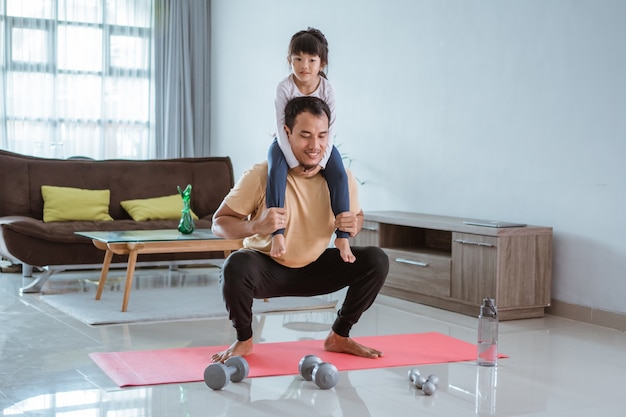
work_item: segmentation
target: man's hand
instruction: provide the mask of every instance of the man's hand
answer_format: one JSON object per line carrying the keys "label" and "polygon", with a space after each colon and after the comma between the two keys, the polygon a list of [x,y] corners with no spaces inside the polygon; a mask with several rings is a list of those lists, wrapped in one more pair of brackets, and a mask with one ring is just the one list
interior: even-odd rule
{"label": "man's hand", "polygon": [[213,217],[212,232],[218,237],[230,239],[240,239],[257,234],[268,235],[286,226],[287,211],[283,208],[264,208],[260,217],[255,220],[248,220],[248,216],[233,211],[224,201],[216,211]]}
{"label": "man's hand", "polygon": [[285,208],[271,207],[273,208],[264,208],[260,215],[254,222],[253,228],[255,233],[263,235],[269,235],[279,229],[286,228],[287,212]]}
{"label": "man's hand", "polygon": [[358,215],[354,213],[350,212],[344,212],[336,215],[334,226],[341,231],[348,232],[352,238],[358,233],[359,229],[359,222]]}
{"label": "man's hand", "polygon": [[321,170],[321,166],[319,165],[318,165],[313,168],[307,170],[302,166],[301,165],[294,168],[293,169],[293,173],[301,177],[308,178],[315,176]]}

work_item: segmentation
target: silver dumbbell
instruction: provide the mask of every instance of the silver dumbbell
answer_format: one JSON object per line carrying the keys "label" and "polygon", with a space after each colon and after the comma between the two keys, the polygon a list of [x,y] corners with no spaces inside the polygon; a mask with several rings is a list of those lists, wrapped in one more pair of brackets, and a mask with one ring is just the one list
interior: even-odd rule
{"label": "silver dumbbell", "polygon": [[212,363],[204,370],[204,380],[207,385],[214,390],[222,390],[230,381],[235,382],[240,382],[249,374],[249,366],[247,362],[243,357],[236,356],[228,359],[223,363]]}
{"label": "silver dumbbell", "polygon": [[420,372],[416,369],[410,369],[408,372],[408,376],[410,381],[419,389],[422,389],[423,384],[427,381],[426,377],[420,374]]}
{"label": "silver dumbbell", "polygon": [[339,375],[338,370],[334,365],[323,361],[318,357],[314,355],[306,355],[300,360],[298,368],[300,374],[305,380],[314,382],[320,389],[328,389],[332,388],[337,384]]}
{"label": "silver dumbbell", "polygon": [[427,395],[432,395],[437,389],[439,382],[439,378],[434,374],[429,375],[427,378],[420,374],[417,369],[409,369],[408,374],[409,380],[419,389],[420,389]]}

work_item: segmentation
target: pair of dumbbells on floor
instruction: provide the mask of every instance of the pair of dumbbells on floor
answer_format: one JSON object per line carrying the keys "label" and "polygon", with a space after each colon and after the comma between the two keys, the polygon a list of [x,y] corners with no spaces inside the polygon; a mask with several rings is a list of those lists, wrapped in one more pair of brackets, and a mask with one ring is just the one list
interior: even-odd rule
{"label": "pair of dumbbells on floor", "polygon": [[417,369],[410,369],[408,372],[409,379],[417,388],[422,390],[425,395],[430,395],[434,394],[437,389],[439,383],[439,379],[437,375],[431,373],[428,377],[422,376]]}
{"label": "pair of dumbbells on floor", "polygon": [[[221,390],[230,382],[239,382],[246,378],[249,372],[249,366],[247,361],[242,357],[237,356],[230,358],[223,363],[212,363],[204,370],[204,378],[206,385],[215,390]],[[329,389],[334,387],[337,383],[339,374],[337,368],[333,365],[323,361],[318,357],[314,355],[307,355],[300,360],[298,367],[300,375],[307,381],[313,381],[320,389]]]}

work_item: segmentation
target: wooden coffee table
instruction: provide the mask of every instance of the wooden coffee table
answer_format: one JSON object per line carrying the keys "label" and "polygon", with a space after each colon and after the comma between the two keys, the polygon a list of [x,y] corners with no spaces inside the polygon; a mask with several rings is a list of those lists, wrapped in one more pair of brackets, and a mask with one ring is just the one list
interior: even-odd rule
{"label": "wooden coffee table", "polygon": [[105,254],[97,291],[95,299],[100,300],[113,255],[128,255],[128,261],[124,294],[121,311],[126,313],[138,254],[224,251],[225,258],[233,251],[242,248],[242,239],[221,239],[212,234],[209,229],[199,229],[190,234],[183,234],[175,230],[146,230],[124,231],[96,231],[74,232],[78,235],[92,239],[93,244],[99,249],[104,250]]}

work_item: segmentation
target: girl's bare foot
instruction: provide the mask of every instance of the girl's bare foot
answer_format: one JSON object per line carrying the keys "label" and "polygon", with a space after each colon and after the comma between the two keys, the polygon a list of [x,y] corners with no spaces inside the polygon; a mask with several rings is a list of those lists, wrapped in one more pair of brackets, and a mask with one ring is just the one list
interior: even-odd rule
{"label": "girl's bare foot", "polygon": [[324,343],[325,350],[332,352],[345,353],[368,358],[378,358],[383,356],[382,352],[375,349],[364,346],[356,342],[350,338],[337,335],[334,331],[331,330]]}
{"label": "girl's bare foot", "polygon": [[286,251],[284,235],[278,233],[272,236],[272,241],[271,245],[270,254],[273,257],[279,257],[285,254]]}
{"label": "girl's bare foot", "polygon": [[351,250],[348,238],[341,238],[337,237],[334,242],[335,247],[339,249],[341,258],[348,263],[354,263],[356,259]]}
{"label": "girl's bare foot", "polygon": [[244,356],[248,355],[252,353],[253,347],[253,342],[252,338],[245,341],[235,341],[230,347],[223,351],[213,354],[211,359],[213,363],[220,362],[224,362],[231,357],[238,356]]}

